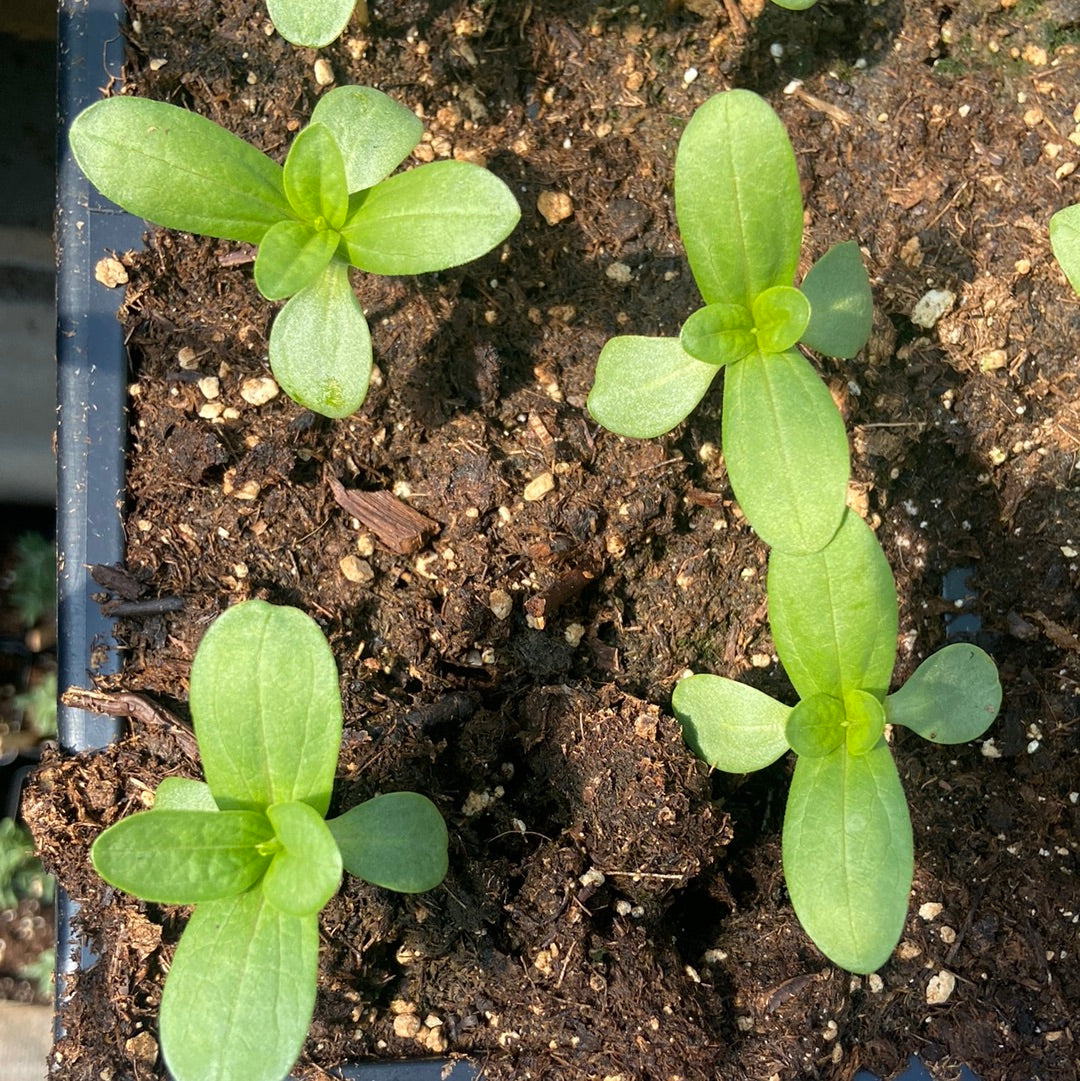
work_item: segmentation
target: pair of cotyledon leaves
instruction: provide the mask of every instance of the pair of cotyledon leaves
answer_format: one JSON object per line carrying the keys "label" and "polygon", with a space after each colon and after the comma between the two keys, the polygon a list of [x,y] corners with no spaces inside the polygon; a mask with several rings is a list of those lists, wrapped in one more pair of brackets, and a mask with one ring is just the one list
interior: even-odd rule
{"label": "pair of cotyledon leaves", "polygon": [[936,743],[961,743],[980,736],[994,719],[1002,696],[994,663],[983,651],[969,644],[949,645],[926,660],[899,691],[888,695],[897,649],[898,614],[895,587],[889,565],[869,526],[849,510],[832,542],[820,552],[804,555],[772,551],[767,584],[769,619],[777,653],[800,699],[794,709],[745,684],[707,674],[691,676],[676,686],[672,702],[690,748],[711,766],[737,774],[766,767],[790,748],[798,752],[783,828],[783,864],[791,900],[802,925],[826,955],[843,968],[862,973],[873,971],[888,958],[902,933],[913,872],[912,834],[905,796],[884,731],[885,724],[901,725]]}
{"label": "pair of cotyledon leaves", "polygon": [[126,817],[99,835],[92,848],[92,862],[105,881],[148,901],[196,906],[179,942],[164,987],[160,1010],[160,1041],[165,1060],[175,1081],[281,1081],[300,1053],[314,1008],[319,944],[318,913],[339,886],[343,869],[372,883],[402,892],[420,892],[438,886],[447,870],[447,831],[439,812],[427,798],[412,792],[383,793],[326,822],[342,734],[342,715],[336,664],[318,625],[298,610],[250,600],[227,611],[210,626],[197,650],[190,677],[190,706],[206,782],[169,777],[158,787],[154,809]]}
{"label": "pair of cotyledon leaves", "polygon": [[796,159],[783,125],[766,101],[747,90],[717,93],[696,111],[680,139],[675,168],[676,214],[687,257],[705,305],[687,319],[677,339],[625,336],[610,339],[601,352],[587,407],[596,420],[616,433],[645,439],[669,431],[695,408],[721,370],[724,374],[722,444],[729,479],[747,519],[770,546],[797,552],[820,551],[837,531],[844,509],[850,466],[844,423],[825,385],[795,346],[800,343],[832,356],[853,357],[866,342],[872,323],[872,296],[856,244],[835,245],[812,268],[798,289],[793,287],[802,245],[803,209]]}
{"label": "pair of cotyledon leaves", "polygon": [[436,161],[390,176],[419,142],[423,127],[414,113],[373,88],[350,86],[329,90],[316,105],[309,125],[294,140],[283,167],[251,145],[204,117],[162,102],[117,96],[89,106],[72,123],[69,139],[78,164],[100,192],[130,212],[169,228],[257,244],[255,282],[267,299],[289,298],[271,327],[269,361],[279,384],[293,399],[321,414],[338,418],[354,412],[365,399],[373,363],[369,327],[349,283],[349,265],[380,275],[418,274],[458,265],[483,255],[508,236],[520,217],[517,202],[505,184],[486,169],[464,161]]}

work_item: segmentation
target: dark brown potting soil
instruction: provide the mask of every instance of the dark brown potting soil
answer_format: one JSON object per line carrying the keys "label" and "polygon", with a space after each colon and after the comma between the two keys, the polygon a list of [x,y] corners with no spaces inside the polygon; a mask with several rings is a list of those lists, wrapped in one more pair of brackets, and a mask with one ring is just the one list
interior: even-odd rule
{"label": "dark brown potting soil", "polygon": [[[1049,255],[1047,219],[1080,195],[1080,24],[1074,5],[1057,0],[826,2],[803,14],[744,2],[745,30],[719,1],[603,7],[564,0],[371,3],[371,22],[319,53],[291,48],[271,32],[259,3],[133,2],[128,91],[193,107],[280,158],[320,95],[313,64],[325,58],[337,82],[375,85],[418,111],[428,132],[414,160],[459,156],[486,162],[520,197],[523,223],[500,250],[464,268],[416,279],[354,278],[372,327],[379,377],[357,416],[328,423],[280,396],[256,407],[240,395],[246,380],[267,377],[266,342],[273,313],[230,243],[158,231],[143,254],[127,254],[126,326],[133,358],[126,592],[182,601],[181,610],[118,622],[124,672],[108,686],[141,692],[183,716],[189,664],[205,626],[229,604],[254,595],[304,608],[323,625],[339,662],[348,724],[335,799],[342,809],[379,791],[413,787],[435,799],[451,828],[451,872],[440,889],[408,899],[350,880],[324,912],[319,1009],[297,1074],[308,1079],[349,1058],[472,1055],[493,1081],[850,1079],[861,1066],[888,1077],[917,1052],[942,1079],[966,1061],[984,1081],[1076,1081],[1080,888],[1077,881],[1080,502],[1080,304]],[[856,362],[819,362],[852,432],[855,506],[875,525],[895,572],[902,611],[898,682],[945,640],[946,617],[971,614],[1001,670],[1005,703],[987,742],[942,749],[899,731],[892,742],[911,807],[917,860],[909,918],[899,950],[876,977],[853,977],[829,964],[800,929],[784,890],[779,836],[790,760],[750,777],[710,776],[681,743],[669,695],[686,668],[737,677],[791,701],[764,616],[766,551],[739,515],[720,457],[719,392],[669,437],[634,443],[600,430],[583,408],[601,345],[615,333],[672,334],[699,302],[674,223],[671,174],[678,136],[695,106],[731,85],[764,93],[787,124],[804,177],[806,266],[836,241],[858,240],[875,288],[875,335]],[[162,1077],[151,1040],[162,979],[186,912],[137,902],[104,887],[88,867],[87,848],[102,827],[146,803],[161,776],[199,770],[168,730],[134,724],[130,740],[86,761],[49,761],[31,798],[39,841],[102,960],[79,979],[56,1054],[62,1078]],[[438,534],[413,555],[389,550],[335,501],[331,486],[390,493],[437,524]],[[951,290],[956,305],[930,330],[912,323],[913,306],[930,288]],[[945,574],[972,568],[962,610],[941,595]],[[537,207],[544,192],[569,197],[570,215],[550,225]],[[944,970],[956,977],[946,1001],[928,1001],[930,980]]]}

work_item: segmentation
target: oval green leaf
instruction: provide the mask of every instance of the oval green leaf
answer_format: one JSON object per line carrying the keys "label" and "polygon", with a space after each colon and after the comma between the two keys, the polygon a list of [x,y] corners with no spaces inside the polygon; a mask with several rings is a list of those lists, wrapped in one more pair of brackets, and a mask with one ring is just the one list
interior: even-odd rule
{"label": "oval green leaf", "polygon": [[117,822],[98,836],[91,849],[91,858],[97,872],[105,881],[143,900],[173,904],[189,904],[231,896],[249,888],[262,877],[270,861],[258,848],[274,836],[265,815],[253,811],[155,810],[137,813]]}
{"label": "oval green leaf", "polygon": [[804,294],[791,286],[776,286],[766,290],[755,298],[752,311],[758,346],[763,353],[781,353],[796,345],[810,321],[810,303]]}
{"label": "oval green leaf", "polygon": [[831,753],[845,742],[845,715],[844,704],[839,698],[826,694],[817,694],[801,700],[790,712],[785,725],[785,737],[796,754],[811,757],[820,757]]}
{"label": "oval green leaf", "polygon": [[295,45],[314,48],[324,47],[338,38],[347,26],[357,0],[267,0],[267,9],[276,30],[285,40]]}
{"label": "oval green leaf", "polygon": [[332,259],[340,240],[339,234],[329,230],[317,230],[307,222],[283,221],[271,227],[265,234],[257,252],[254,270],[255,284],[265,299],[276,300],[291,296],[314,282],[320,276]]}
{"label": "oval green leaf", "polygon": [[677,220],[687,256],[699,290],[707,303],[732,303],[751,308],[756,297],[770,287],[793,284],[801,248],[803,224],[802,200],[795,156],[782,122],[764,99],[748,90],[737,89],[716,94],[697,109],[684,131],[677,153],[674,182]]}
{"label": "oval green leaf", "polygon": [[339,86],[323,94],[312,113],[311,122],[325,125],[332,133],[343,156],[347,190],[353,193],[369,188],[386,178],[405,160],[420,140],[423,133],[423,125],[412,111],[380,91],[363,86]]}
{"label": "oval green leaf", "polygon": [[162,779],[155,792],[153,810],[197,810],[215,812],[219,809],[208,786],[205,782],[178,776],[169,776]]}
{"label": "oval green leaf", "polygon": [[275,804],[303,800],[323,816],[328,808],[341,740],[342,717],[337,668],[330,648],[316,622],[296,608],[276,606],[252,599],[227,610],[210,625],[198,647],[190,674],[190,706],[206,779],[219,807],[261,810]]}
{"label": "oval green leaf", "polygon": [[720,366],[739,360],[757,347],[753,318],[746,308],[737,304],[711,304],[695,311],[682,326],[679,339],[682,349],[691,356],[704,363]]}
{"label": "oval green leaf", "polygon": [[293,802],[269,806],[266,813],[281,848],[276,853],[262,880],[262,889],[268,900],[278,909],[299,916],[320,911],[338,889],[342,873],[342,858],[335,840],[322,816],[306,803]]}
{"label": "oval green leaf", "polygon": [[258,244],[271,225],[294,216],[284,193],[282,168],[256,148],[202,116],[162,102],[119,96],[94,103],[75,118],[68,139],[80,168],[102,194],[131,213],[165,227]]}
{"label": "oval green leaf", "polygon": [[613,433],[634,438],[650,438],[666,433],[687,417],[704,396],[719,370],[715,365],[702,362],[684,351],[678,339],[620,336],[611,339],[605,344],[598,359],[594,383],[587,400],[587,408],[594,420]]}
{"label": "oval green leaf", "polygon": [[955,643],[945,647],[922,662],[902,688],[885,699],[885,711],[889,723],[907,727],[925,739],[942,744],[963,743],[981,736],[997,716],[1001,704],[1002,692],[996,666],[990,656],[978,647],[965,643]]}
{"label": "oval green leaf", "polygon": [[444,820],[435,805],[424,796],[411,792],[395,792],[377,796],[328,821],[327,825],[338,845],[345,869],[352,875],[379,886],[404,893],[419,893],[435,888],[444,879],[448,866],[448,837]]}
{"label": "oval green leaf", "polygon": [[848,753],[856,755],[865,754],[874,748],[882,738],[885,724],[885,712],[881,700],[874,695],[862,690],[850,690],[845,693],[843,703],[845,718],[845,740]]}
{"label": "oval green leaf", "polygon": [[284,166],[283,178],[284,190],[291,206],[298,216],[320,228],[340,229],[344,223],[348,207],[349,192],[347,188],[344,161],[336,139],[329,128],[319,123],[312,122],[297,135],[290,148]]}
{"label": "oval green leaf", "polygon": [[681,725],[684,739],[695,755],[712,767],[731,773],[746,773],[767,767],[789,748],[784,726],[791,709],[757,689],[729,679],[708,674],[697,674],[681,680],[675,687],[672,698],[672,708]]}
{"label": "oval green leaf", "polygon": [[360,408],[366,398],[372,367],[371,339],[367,322],[349,282],[348,266],[332,259],[315,282],[293,295],[276,318],[271,329],[269,355],[271,368],[279,384],[293,400],[324,416],[338,418],[350,415]]}
{"label": "oval green leaf", "polygon": [[766,543],[779,550],[807,553],[823,549],[837,532],[844,512],[850,467],[847,438],[842,419],[827,388],[807,360],[795,351],[766,355],[756,351],[725,369],[722,445],[731,485],[745,516]]}
{"label": "oval green leaf", "polygon": [[848,510],[833,541],[820,552],[800,556],[774,549],[770,557],[767,586],[769,617],[776,650],[800,698],[826,693],[842,700],[847,691],[863,690],[882,700],[887,693],[895,660],[898,623],[896,593],[890,567],[871,529],[857,514]]}
{"label": "oval green leaf", "polygon": [[477,165],[462,161],[442,161],[424,165],[377,183],[353,211],[341,232],[352,264],[371,273],[390,275],[421,274],[460,265],[488,253],[512,232],[520,217],[520,208],[510,189],[497,176]]}
{"label": "oval green leaf", "polygon": [[201,904],[195,909],[178,943],[162,994],[159,1019],[161,1050],[171,1076],[177,1081],[275,1081],[288,1075],[303,1046],[315,1005],[319,940],[317,915],[292,916],[272,906],[258,888],[231,898]]}
{"label": "oval green leaf", "polygon": [[825,355],[849,359],[854,357],[869,339],[873,320],[873,300],[868,276],[857,243],[850,241],[832,247],[813,266],[802,283],[802,290],[809,300],[811,308],[810,321],[800,339],[809,347]]}
{"label": "oval green leaf", "polygon": [[795,912],[808,935],[831,961],[850,972],[868,974],[887,962],[903,931],[913,873],[912,831],[905,797],[888,745],[880,740],[873,749],[862,755],[849,754],[843,745],[824,757],[798,757],[786,807],[782,843],[785,877]]}

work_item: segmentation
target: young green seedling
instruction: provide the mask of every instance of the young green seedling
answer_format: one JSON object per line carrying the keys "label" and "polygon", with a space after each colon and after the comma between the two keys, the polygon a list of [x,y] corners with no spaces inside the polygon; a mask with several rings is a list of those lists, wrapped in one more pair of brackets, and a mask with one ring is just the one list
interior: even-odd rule
{"label": "young green seedling", "polygon": [[210,626],[197,650],[190,676],[190,706],[206,781],[167,777],[158,787],[153,809],[128,816],[101,833],[90,850],[95,869],[108,883],[148,901],[196,906],[179,942],[162,993],[159,1023],[162,1054],[175,1081],[281,1081],[300,1054],[314,1008],[318,957],[318,913],[339,887],[343,868],[359,878],[398,892],[421,892],[438,886],[447,871],[447,829],[438,811],[427,798],[412,792],[383,793],[326,822],[342,732],[342,715],[335,661],[319,627],[301,611],[252,599],[225,612]]}
{"label": "young green seedling", "polygon": [[795,156],[781,121],[765,101],[747,90],[734,90],[714,95],[695,112],[680,139],[675,168],[676,215],[691,270],[706,305],[687,318],[677,339],[624,336],[612,339],[602,349],[587,407],[596,421],[618,434],[647,439],[670,430],[694,409],[722,368],[725,372],[722,441],[729,479],[746,517],[768,544],[800,553],[821,550],[836,532],[843,514],[849,473],[848,445],[842,419],[825,385],[796,346],[800,343],[832,356],[852,358],[869,338],[873,302],[858,247],[851,242],[834,246],[814,265],[798,289],[793,287],[802,243],[803,209]]}
{"label": "young green seedling", "polygon": [[795,912],[810,937],[834,963],[855,973],[871,973],[887,960],[902,934],[913,873],[913,839],[906,799],[884,731],[886,724],[901,725],[936,743],[964,743],[982,734],[996,716],[1002,696],[994,662],[975,645],[951,644],[926,659],[898,692],[887,694],[895,661],[898,619],[895,587],[887,561],[870,528],[850,510],[833,540],[823,551],[803,556],[773,550],[768,575],[769,616],[776,650],[800,700],[793,709],[750,687],[708,674],[693,675],[676,685],[672,704],[691,750],[713,767],[741,774],[768,766],[790,748],[798,755],[785,811],[782,846],[785,877]]}
{"label": "young green seedling", "polygon": [[1056,212],[1050,219],[1049,230],[1052,251],[1074,291],[1080,294],[1080,203]]}
{"label": "young green seedling", "polygon": [[365,399],[373,361],[368,325],[349,282],[349,265],[375,274],[404,275],[441,270],[480,257],[507,237],[519,219],[519,206],[507,186],[487,170],[464,161],[439,161],[390,176],[420,140],[422,125],[412,112],[375,89],[351,86],[332,89],[316,104],[310,124],[297,135],[282,167],[254,147],[205,118],[166,103],[118,96],[94,103],[74,119],[69,138],[77,163],[101,193],[132,213],[166,227],[259,245],[253,274],[259,291],[270,301],[289,298],[271,327],[269,363],[280,385],[294,400],[323,415],[342,418],[358,409]]}

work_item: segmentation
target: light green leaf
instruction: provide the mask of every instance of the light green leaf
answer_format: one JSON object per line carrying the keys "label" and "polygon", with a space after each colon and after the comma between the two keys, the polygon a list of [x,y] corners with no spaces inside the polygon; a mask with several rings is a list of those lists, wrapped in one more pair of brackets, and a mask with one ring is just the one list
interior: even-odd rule
{"label": "light green leaf", "polygon": [[81,169],[102,194],[131,213],[165,227],[258,244],[271,225],[294,216],[284,193],[281,167],[251,145],[202,116],[162,102],[119,96],[94,103],[75,118],[69,133],[70,146]]}
{"label": "light green leaf", "polygon": [[842,699],[847,691],[863,690],[882,700],[887,693],[895,660],[898,619],[895,586],[887,560],[869,526],[853,512],[848,510],[833,541],[821,552],[800,556],[774,549],[770,557],[767,589],[770,622],[777,654],[801,699],[825,693]]}
{"label": "light green leaf", "polygon": [[156,789],[153,810],[197,810],[215,812],[219,809],[208,786],[205,782],[178,776],[164,777]]}
{"label": "light green leaf", "polygon": [[729,679],[707,674],[699,674],[681,680],[675,687],[672,698],[672,708],[682,727],[684,740],[696,756],[712,767],[731,773],[748,773],[765,767],[778,759],[788,748],[784,725],[791,708],[756,689]]}
{"label": "light green leaf", "polygon": [[801,339],[808,347],[825,355],[849,359],[854,357],[869,339],[873,320],[873,299],[867,275],[857,243],[850,241],[832,246],[813,266],[802,283],[802,291],[809,300],[811,308],[810,320]]}
{"label": "light green leaf", "polygon": [[813,6],[818,0],[772,0],[776,5],[789,10],[798,11],[805,10]]}
{"label": "light green leaf", "polygon": [[306,803],[292,802],[269,806],[266,812],[280,846],[262,880],[262,889],[268,900],[279,910],[298,916],[318,913],[338,889],[342,874],[342,858],[335,840],[322,816]]}
{"label": "light green leaf", "polygon": [[785,727],[785,736],[791,747],[798,755],[817,758],[832,752],[845,743],[845,718],[844,703],[838,698],[828,694],[816,694],[802,699],[789,713]]}
{"label": "light green leaf", "polygon": [[291,145],[284,166],[283,178],[284,190],[291,206],[299,217],[320,229],[327,227],[336,231],[344,224],[349,200],[343,156],[335,137],[328,127],[313,121],[299,133]]}
{"label": "light green leaf", "polygon": [[997,716],[1001,703],[1002,694],[996,666],[991,658],[978,647],[963,642],[946,646],[923,661],[901,689],[884,699],[887,722],[909,728],[927,740],[942,744],[963,743],[981,736]]}
{"label": "light green leaf", "polygon": [[669,431],[687,417],[704,396],[720,368],[703,362],[684,351],[678,339],[620,336],[607,340],[598,359],[594,384],[587,401],[588,412],[598,423],[616,434],[638,438],[651,438]]}
{"label": "light green leaf", "polygon": [[312,113],[311,122],[325,125],[334,136],[344,159],[347,189],[351,193],[370,188],[391,174],[408,156],[420,140],[423,133],[423,125],[413,112],[377,89],[359,86],[340,86],[321,96]]}
{"label": "light green leaf", "polygon": [[257,252],[254,270],[255,284],[265,299],[276,300],[291,296],[316,281],[331,261],[341,237],[331,230],[317,230],[307,222],[283,221],[271,227],[265,234]]}
{"label": "light green leaf", "polygon": [[692,357],[704,363],[719,366],[737,361],[757,347],[757,339],[754,333],[754,322],[751,314],[743,305],[722,303],[708,305],[694,312],[682,326],[679,338],[680,347]]}
{"label": "light green leaf", "polygon": [[190,706],[206,779],[219,806],[228,809],[264,810],[272,804],[303,801],[324,815],[328,808],[341,740],[342,717],[336,665],[328,643],[315,621],[299,610],[250,599],[226,611],[210,625],[198,646],[190,675]]}
{"label": "light green leaf", "polygon": [[751,308],[756,297],[771,286],[792,285],[798,263],[803,229],[802,199],[795,157],[782,122],[765,100],[750,91],[738,89],[719,93],[699,107],[687,125],[679,145],[675,169],[675,195],[678,224],[694,277],[706,303],[728,302]]}
{"label": "light green leaf", "polygon": [[448,837],[444,821],[435,805],[424,796],[412,792],[393,792],[375,797],[326,822],[340,850],[344,866],[349,873],[370,883],[403,893],[419,893],[435,888],[444,879],[448,866]]}
{"label": "light green leaf", "polygon": [[176,949],[162,994],[159,1023],[162,1054],[174,1081],[278,1081],[289,1073],[303,1046],[314,1009],[318,960],[318,916],[292,916],[272,906],[258,888],[231,898],[200,904],[195,910]]}
{"label": "light green leaf", "polygon": [[269,352],[271,368],[279,384],[292,399],[321,415],[336,418],[350,415],[362,405],[367,393],[372,367],[371,339],[367,322],[349,282],[347,265],[333,259],[316,281],[291,297],[275,320],[271,330]]}
{"label": "light green leaf", "polygon": [[731,484],[745,516],[764,541],[778,550],[810,553],[822,549],[833,537],[843,516],[850,470],[847,439],[842,419],[827,388],[807,360],[794,350],[768,356],[756,351],[725,369],[722,445]]}
{"label": "light green leaf", "polygon": [[845,735],[846,748],[849,754],[862,755],[873,749],[882,737],[885,724],[885,710],[879,697],[862,690],[850,690],[844,693]]}
{"label": "light green leaf", "polygon": [[1074,291],[1080,294],[1080,203],[1058,211],[1050,218],[1049,232],[1052,251]]}
{"label": "light green leaf", "polygon": [[100,834],[90,850],[95,869],[107,882],[143,900],[173,904],[188,904],[231,896],[249,888],[263,875],[270,861],[257,847],[274,837],[272,829],[264,814],[253,811],[219,811],[154,809],[124,818]]}
{"label": "light green leaf", "polygon": [[810,303],[803,293],[791,286],[783,285],[770,288],[761,293],[754,299],[752,311],[758,346],[764,354],[782,353],[796,344],[810,320]]}
{"label": "light green leaf", "polygon": [[489,252],[512,232],[521,215],[517,202],[507,186],[490,171],[465,161],[443,161],[423,165],[378,183],[351,212],[341,232],[352,264],[376,274],[398,275],[427,273],[466,263]]}
{"label": "light green leaf", "polygon": [[903,931],[913,871],[912,832],[904,793],[888,745],[881,740],[868,754],[852,755],[842,746],[824,757],[798,757],[788,798],[783,829],[783,863],[787,885],[795,912],[807,933],[830,960],[848,971],[865,974],[876,970],[889,958]]}
{"label": "light green leaf", "polygon": [[338,38],[347,26],[357,0],[267,0],[267,9],[276,30],[284,39],[294,45],[316,48],[324,47]]}

